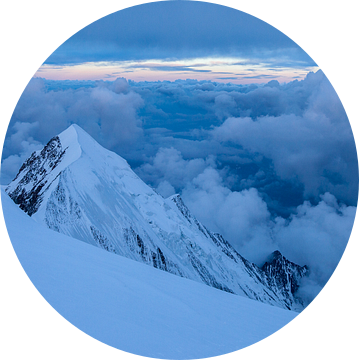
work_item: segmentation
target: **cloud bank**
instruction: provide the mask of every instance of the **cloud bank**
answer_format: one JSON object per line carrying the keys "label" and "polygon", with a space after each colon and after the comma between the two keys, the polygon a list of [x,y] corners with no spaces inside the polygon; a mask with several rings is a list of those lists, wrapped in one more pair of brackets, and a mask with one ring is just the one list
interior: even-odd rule
{"label": "cloud bank", "polygon": [[179,2],[157,2],[145,4],[125,9],[102,18],[86,27],[71,37],[48,58],[45,63],[58,65],[79,63],[127,60],[162,59],[182,59],[206,57],[241,57],[259,60],[264,59],[274,59],[274,64],[286,59],[289,66],[311,66],[315,65],[312,59],[295,43],[276,29],[264,22],[243,12],[219,5],[201,2],[177,1]]}
{"label": "cloud bank", "polygon": [[118,151],[128,147],[143,136],[143,131],[140,120],[137,115],[137,109],[143,105],[142,97],[130,90],[127,81],[123,79],[119,79],[110,84],[99,82],[93,87],[75,89],[68,88],[64,90],[48,91],[44,79],[35,78],[30,81],[18,103],[10,123],[4,146],[2,168],[2,182],[6,183],[13,178],[22,162],[35,150],[39,149],[52,137],[58,134],[73,123],[78,124],[104,146]]}
{"label": "cloud bank", "polygon": [[251,188],[240,191],[232,191],[225,184],[226,172],[218,170],[213,159],[202,160],[198,159],[184,160],[179,152],[173,149],[160,149],[155,158],[152,165],[147,164],[142,166],[140,173],[144,171],[156,176],[158,184],[156,190],[165,197],[172,195],[176,192],[175,188],[180,186],[183,200],[195,216],[212,231],[222,234],[243,256],[260,266],[264,263],[270,253],[278,249],[290,260],[302,265],[307,265],[310,269],[309,277],[305,279],[301,291],[301,295],[308,303],[313,299],[329,279],[341,257],[350,235],[357,207],[339,204],[335,196],[327,192],[320,196],[320,201],[315,205],[307,201],[297,207],[288,218],[272,216],[263,198],[255,188]]}
{"label": "cloud bank", "polygon": [[[214,129],[213,134],[216,139],[221,142],[231,142],[239,145],[253,153],[258,153],[272,160],[276,173],[283,179],[290,179],[295,178],[304,185],[306,198],[312,196],[316,197],[327,190],[345,201],[350,201],[350,197],[355,197],[357,192],[357,183],[351,181],[351,176],[356,176],[357,170],[357,159],[353,136],[342,106],[330,84],[322,72],[315,75],[310,74],[305,81],[317,83],[315,91],[307,97],[305,107],[284,112],[280,111],[281,107],[290,105],[289,101],[285,105],[278,103],[278,98],[269,102],[273,104],[272,113],[253,117],[228,117],[222,125]],[[276,86],[273,91],[278,91]]]}
{"label": "cloud bank", "polygon": [[304,80],[281,84],[274,80],[262,85],[239,85],[193,80],[180,80],[173,82],[134,82],[120,78],[113,82],[97,81],[49,81],[37,78],[32,80],[24,92],[13,114],[5,141],[2,160],[2,183],[8,183],[15,175],[21,164],[33,151],[42,147],[52,137],[75,122],[105,147],[126,158],[140,177],[165,197],[179,192],[195,216],[211,230],[221,233],[243,256],[260,265],[269,253],[278,249],[291,260],[310,267],[312,273],[302,288],[303,295],[310,301],[330,277],[343,253],[354,220],[358,191],[358,166],[354,140],[346,114],[333,88],[322,72],[307,74]]}

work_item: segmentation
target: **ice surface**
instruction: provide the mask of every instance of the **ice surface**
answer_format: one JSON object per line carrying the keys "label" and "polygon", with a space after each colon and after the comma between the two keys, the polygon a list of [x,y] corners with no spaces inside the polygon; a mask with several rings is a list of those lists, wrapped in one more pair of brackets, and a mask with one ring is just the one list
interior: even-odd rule
{"label": "ice surface", "polygon": [[19,209],[2,190],[2,199],[4,215],[11,240],[17,255],[24,269],[35,286],[49,303],[63,316],[82,331],[107,344],[125,351],[144,356],[172,359],[184,359],[210,357],[234,351],[250,345],[272,334],[294,318],[297,313],[261,303],[247,298],[230,294],[191,280],[179,277],[118,255],[111,253],[43,227]]}

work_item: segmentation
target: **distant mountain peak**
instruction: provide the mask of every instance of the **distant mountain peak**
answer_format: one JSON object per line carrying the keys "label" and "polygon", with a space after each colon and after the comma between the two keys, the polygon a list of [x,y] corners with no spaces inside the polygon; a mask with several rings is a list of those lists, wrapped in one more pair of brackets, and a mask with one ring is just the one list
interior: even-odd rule
{"label": "distant mountain peak", "polygon": [[268,277],[270,285],[276,288],[289,294],[295,295],[299,287],[300,280],[307,275],[309,270],[307,266],[301,266],[294,263],[288,260],[283,256],[279,250],[276,250],[270,255],[265,263],[261,268]]}
{"label": "distant mountain peak", "polygon": [[266,262],[269,263],[270,263],[276,260],[282,261],[284,257],[283,256],[279,250],[276,250],[274,251],[267,257]]}

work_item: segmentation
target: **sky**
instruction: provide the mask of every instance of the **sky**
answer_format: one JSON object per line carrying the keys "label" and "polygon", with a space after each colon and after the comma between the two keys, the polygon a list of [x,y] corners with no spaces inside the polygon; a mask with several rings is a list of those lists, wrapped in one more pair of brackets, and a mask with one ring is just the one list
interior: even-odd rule
{"label": "sky", "polygon": [[42,148],[48,140],[75,122],[105,147],[124,157],[140,177],[165,197],[179,192],[193,214],[211,230],[220,233],[244,256],[260,266],[271,252],[278,249],[291,260],[310,267],[312,273],[302,286],[303,296],[311,300],[327,281],[338,263],[348,241],[356,210],[358,185],[358,170],[356,149],[348,119],[339,98],[325,75],[307,54],[283,34],[257,19],[236,10],[210,4],[182,2],[166,2],[142,5],[115,13],[92,24],[76,34],[56,50],[44,63],[27,86],[13,114],[5,141],[2,159],[2,183],[8,183],[16,174],[22,163],[34,151]]}
{"label": "sky", "polygon": [[224,82],[243,83],[262,83],[269,79],[276,79],[282,82],[304,78],[306,73],[317,68],[313,60],[296,44],[277,30],[258,19],[242,12],[222,6],[198,2],[181,2],[174,1],[145,4],[129,8],[100,19],[77,33],[60,46],[44,63],[35,75],[55,80],[98,80],[102,79],[115,80],[118,76],[137,81],[175,80],[191,78]]}

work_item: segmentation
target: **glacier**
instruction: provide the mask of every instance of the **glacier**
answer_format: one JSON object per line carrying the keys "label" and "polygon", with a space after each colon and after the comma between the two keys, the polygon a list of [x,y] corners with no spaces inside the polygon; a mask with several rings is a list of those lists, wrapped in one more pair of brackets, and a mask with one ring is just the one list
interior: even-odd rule
{"label": "glacier", "polygon": [[181,277],[197,281],[226,292],[239,295],[283,308],[300,311],[304,308],[303,302],[295,295],[300,279],[307,274],[308,269],[289,262],[282,256],[275,254],[270,265],[261,268],[243,258],[220,234],[212,233],[191,214],[178,194],[165,199],[142,181],[132,170],[126,161],[118,155],[104,148],[77,125],[71,125],[68,129],[51,139],[43,149],[33,153],[20,169],[15,179],[6,187],[5,191],[21,209],[37,222],[55,231],[103,249],[109,252],[140,262]]}

